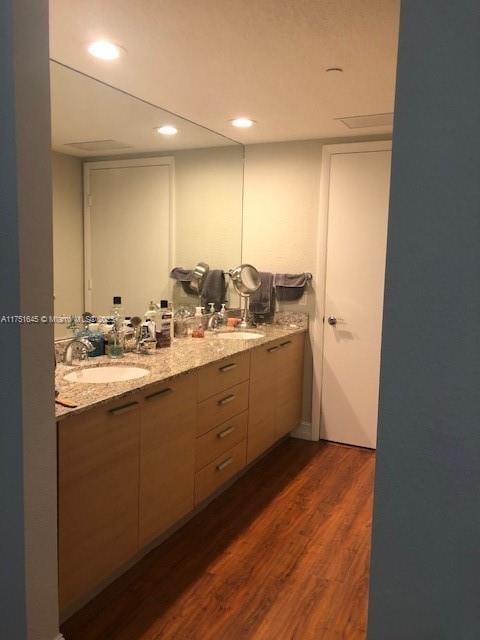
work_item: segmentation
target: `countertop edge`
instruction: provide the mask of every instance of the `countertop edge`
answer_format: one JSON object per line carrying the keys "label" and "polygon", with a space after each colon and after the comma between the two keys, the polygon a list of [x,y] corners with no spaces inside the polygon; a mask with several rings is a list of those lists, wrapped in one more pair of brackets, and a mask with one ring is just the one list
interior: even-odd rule
{"label": "countertop edge", "polygon": [[62,407],[62,413],[54,415],[57,423],[64,421],[67,418],[101,406],[145,391],[154,386],[173,380],[200,370],[216,362],[220,362],[231,358],[242,353],[246,353],[262,346],[281,339],[287,336],[308,332],[308,325],[300,327],[280,327],[285,331],[283,335],[267,336],[261,339],[260,345],[254,341],[244,341],[238,345],[238,349],[228,354],[217,358],[213,353],[211,359],[199,365],[191,366],[172,375],[167,375],[153,381],[150,380],[142,384],[139,380],[139,386],[128,390],[124,391],[72,408],[66,408]]}

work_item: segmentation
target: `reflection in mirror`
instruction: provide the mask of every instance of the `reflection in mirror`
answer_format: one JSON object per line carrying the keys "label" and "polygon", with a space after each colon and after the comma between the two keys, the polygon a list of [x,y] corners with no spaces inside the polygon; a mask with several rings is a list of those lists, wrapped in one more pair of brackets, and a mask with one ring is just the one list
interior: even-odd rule
{"label": "reflection in mirror", "polygon": [[230,274],[235,289],[240,296],[248,296],[258,290],[261,285],[261,279],[258,270],[250,264],[242,264],[231,271]]}
{"label": "reflection in mirror", "polygon": [[[113,296],[121,296],[125,315],[143,315],[151,300],[170,299],[176,304],[199,305],[199,296],[168,276],[175,266],[191,271],[198,262],[206,262],[212,270],[226,271],[241,261],[243,165],[243,146],[220,135],[52,61],[51,68],[52,142],[55,315],[60,316],[80,315],[85,309],[97,315],[109,315]],[[228,305],[238,307],[238,297],[232,289],[227,292]],[[166,125],[176,128],[177,134],[164,136],[157,130]],[[69,335],[67,324],[56,326],[56,338]]]}
{"label": "reflection in mirror", "polygon": [[238,295],[245,299],[244,307],[242,313],[242,319],[239,328],[247,328],[250,324],[249,303],[251,294],[255,293],[262,285],[260,275],[256,268],[249,264],[242,264],[230,271],[230,275],[233,286]]}

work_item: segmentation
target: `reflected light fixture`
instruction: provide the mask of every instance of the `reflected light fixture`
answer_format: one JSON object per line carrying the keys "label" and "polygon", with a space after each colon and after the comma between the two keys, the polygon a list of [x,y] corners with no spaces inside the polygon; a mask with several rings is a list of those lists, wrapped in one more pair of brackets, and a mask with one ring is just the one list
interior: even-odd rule
{"label": "reflected light fixture", "polygon": [[120,57],[122,50],[120,47],[111,42],[104,40],[99,40],[91,43],[88,47],[88,52],[94,57],[104,60],[112,61],[117,59]]}
{"label": "reflected light fixture", "polygon": [[244,117],[240,117],[232,120],[231,123],[234,126],[238,128],[249,128],[255,124],[255,121],[251,119]]}
{"label": "reflected light fixture", "polygon": [[164,125],[156,129],[157,132],[163,135],[169,136],[174,135],[178,133],[178,129],[175,126],[171,125]]}

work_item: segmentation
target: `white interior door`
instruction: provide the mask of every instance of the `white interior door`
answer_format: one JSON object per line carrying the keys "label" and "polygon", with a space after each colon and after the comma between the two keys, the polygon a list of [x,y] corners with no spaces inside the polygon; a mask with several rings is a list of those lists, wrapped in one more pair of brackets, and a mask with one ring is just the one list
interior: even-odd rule
{"label": "white interior door", "polygon": [[86,175],[86,220],[85,235],[86,255],[86,310],[98,315],[105,315],[110,312],[113,296],[121,296],[126,315],[143,315],[150,300],[168,298],[170,285],[169,274],[171,263],[171,174],[172,166],[169,159],[159,158],[156,163],[154,159],[128,161],[88,163]]}
{"label": "white interior door", "polygon": [[331,156],[328,220],[322,400],[321,411],[321,436],[328,440],[372,448],[376,446],[380,359],[386,248],[391,154],[388,149],[381,151],[339,153]]}

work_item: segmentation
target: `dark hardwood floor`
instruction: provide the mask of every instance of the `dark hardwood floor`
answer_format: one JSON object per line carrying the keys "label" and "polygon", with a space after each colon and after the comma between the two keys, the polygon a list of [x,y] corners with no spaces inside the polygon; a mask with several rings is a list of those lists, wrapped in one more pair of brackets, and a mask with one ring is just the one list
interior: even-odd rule
{"label": "dark hardwood floor", "polygon": [[290,439],[279,446],[214,502],[66,622],[61,629],[66,640],[361,640],[365,639],[374,460],[374,452],[324,443],[314,443]]}

